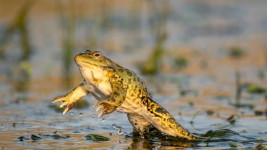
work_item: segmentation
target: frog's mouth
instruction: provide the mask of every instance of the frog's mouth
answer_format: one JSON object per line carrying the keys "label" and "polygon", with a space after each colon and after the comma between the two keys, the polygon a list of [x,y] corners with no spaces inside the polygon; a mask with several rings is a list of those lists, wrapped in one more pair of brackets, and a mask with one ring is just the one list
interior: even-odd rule
{"label": "frog's mouth", "polygon": [[86,53],[79,53],[81,54],[77,54],[74,58],[74,59],[76,63],[79,67],[97,67],[101,68],[106,66],[105,64],[101,64],[100,62],[94,60],[89,57],[86,57]]}

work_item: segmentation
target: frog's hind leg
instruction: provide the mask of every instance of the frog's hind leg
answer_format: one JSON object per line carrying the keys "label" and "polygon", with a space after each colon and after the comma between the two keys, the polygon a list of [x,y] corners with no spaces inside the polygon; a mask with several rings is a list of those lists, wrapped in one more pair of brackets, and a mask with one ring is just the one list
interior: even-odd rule
{"label": "frog's hind leg", "polygon": [[144,132],[148,130],[151,126],[152,127],[150,123],[150,121],[149,123],[146,119],[139,115],[129,114],[127,114],[128,119],[131,124],[132,124],[134,131],[138,132],[143,138],[144,136]]}
{"label": "frog's hind leg", "polygon": [[148,121],[156,128],[163,133],[176,137],[184,138],[190,140],[195,140],[200,138],[192,134],[180,125],[164,108],[152,100],[152,99],[148,97],[143,99],[143,103],[145,107],[141,113],[144,118]]}

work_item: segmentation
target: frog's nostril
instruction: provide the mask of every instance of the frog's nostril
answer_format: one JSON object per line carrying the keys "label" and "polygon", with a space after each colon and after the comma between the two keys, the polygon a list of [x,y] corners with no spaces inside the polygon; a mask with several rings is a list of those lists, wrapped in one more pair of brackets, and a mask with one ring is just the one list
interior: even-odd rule
{"label": "frog's nostril", "polygon": [[93,51],[89,50],[86,50],[85,53],[91,53]]}

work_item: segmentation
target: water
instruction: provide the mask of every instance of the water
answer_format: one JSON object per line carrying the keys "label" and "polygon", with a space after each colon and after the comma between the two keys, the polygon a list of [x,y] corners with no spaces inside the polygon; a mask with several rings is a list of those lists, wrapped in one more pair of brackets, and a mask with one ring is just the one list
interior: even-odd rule
{"label": "water", "polygon": [[[183,1],[169,1],[163,4],[159,1],[129,1],[125,2],[113,1],[84,2],[80,1],[16,1],[0,0],[0,130],[0,148],[5,149],[140,149],[177,149],[182,148],[195,149],[218,149],[267,147],[267,129],[266,72],[267,57],[266,44],[267,14],[265,1],[231,1],[223,2],[201,1],[197,2]],[[150,136],[146,138],[132,134],[132,127],[128,121],[126,114],[115,112],[98,119],[95,110],[92,106],[96,101],[91,95],[85,97],[77,107],[63,116],[60,109],[50,103],[53,98],[66,93],[83,80],[72,58],[76,54],[89,48],[100,50],[107,56],[116,62],[134,71],[144,79],[155,100],[170,112],[180,124],[195,134],[205,136],[212,136],[207,140],[192,142],[184,141],[161,135]],[[156,48],[162,48],[163,52],[160,56],[157,74],[147,76],[141,74],[140,66]]]}

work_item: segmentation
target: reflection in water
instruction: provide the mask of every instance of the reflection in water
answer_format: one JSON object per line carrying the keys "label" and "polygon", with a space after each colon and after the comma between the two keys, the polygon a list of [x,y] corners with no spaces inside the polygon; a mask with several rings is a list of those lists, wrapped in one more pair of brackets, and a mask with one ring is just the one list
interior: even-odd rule
{"label": "reflection in water", "polygon": [[166,137],[158,137],[142,138],[141,136],[137,135],[133,135],[132,140],[133,140],[129,149],[134,149],[132,150],[139,149],[158,149],[158,148],[162,149],[171,148],[178,149],[182,148],[195,147],[193,143],[185,141],[183,141],[171,140]]}

